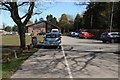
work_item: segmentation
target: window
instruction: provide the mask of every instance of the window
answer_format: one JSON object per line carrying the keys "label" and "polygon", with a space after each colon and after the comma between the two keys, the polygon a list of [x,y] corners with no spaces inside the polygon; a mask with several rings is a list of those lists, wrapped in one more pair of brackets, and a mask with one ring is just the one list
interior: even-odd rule
{"label": "window", "polygon": [[56,38],[58,36],[55,34],[48,34],[47,33],[46,38]]}

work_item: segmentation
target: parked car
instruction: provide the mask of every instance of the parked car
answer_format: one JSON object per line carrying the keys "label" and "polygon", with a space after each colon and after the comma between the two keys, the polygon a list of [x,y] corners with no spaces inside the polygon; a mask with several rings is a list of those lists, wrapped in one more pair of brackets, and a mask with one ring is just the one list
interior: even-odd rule
{"label": "parked car", "polygon": [[80,33],[78,32],[71,32],[67,35],[69,36],[74,37],[79,37]]}
{"label": "parked car", "polygon": [[52,29],[51,32],[59,32],[59,30],[57,29]]}
{"label": "parked car", "polygon": [[59,33],[53,32],[49,32],[51,33],[46,33],[44,37],[44,44],[45,48],[47,46],[55,46],[59,48],[61,48],[61,34]]}
{"label": "parked car", "polygon": [[82,32],[79,37],[80,38],[89,39],[94,37],[94,35],[88,32]]}
{"label": "parked car", "polygon": [[25,35],[29,35],[30,37],[31,33],[25,33]]}
{"label": "parked car", "polygon": [[6,35],[12,35],[12,32],[5,32]]}
{"label": "parked car", "polygon": [[104,42],[102,43],[110,42],[111,43],[120,42],[120,32],[105,32],[103,34],[102,32],[100,39]]}

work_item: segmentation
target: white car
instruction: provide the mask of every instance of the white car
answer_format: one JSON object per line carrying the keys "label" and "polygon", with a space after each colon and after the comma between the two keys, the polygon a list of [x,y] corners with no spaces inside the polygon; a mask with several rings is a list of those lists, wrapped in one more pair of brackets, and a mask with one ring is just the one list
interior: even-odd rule
{"label": "white car", "polygon": [[52,29],[51,32],[59,32],[59,30],[57,29]]}

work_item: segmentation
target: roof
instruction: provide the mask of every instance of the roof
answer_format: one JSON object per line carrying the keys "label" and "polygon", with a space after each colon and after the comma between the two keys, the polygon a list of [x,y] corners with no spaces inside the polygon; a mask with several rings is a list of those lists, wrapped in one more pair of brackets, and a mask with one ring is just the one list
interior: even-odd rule
{"label": "roof", "polygon": [[43,20],[41,21],[40,21],[36,23],[28,25],[26,26],[28,27],[39,24],[40,23],[44,22],[53,26],[59,29],[60,28],[56,25],[50,22]]}
{"label": "roof", "polygon": [[48,34],[61,34],[58,32],[48,32],[50,33],[45,33]]}

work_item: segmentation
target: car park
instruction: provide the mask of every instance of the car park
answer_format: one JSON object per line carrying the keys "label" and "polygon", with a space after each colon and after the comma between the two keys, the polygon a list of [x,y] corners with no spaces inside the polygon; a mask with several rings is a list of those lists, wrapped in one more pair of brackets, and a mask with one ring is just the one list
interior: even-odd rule
{"label": "car park", "polygon": [[102,32],[100,39],[101,39],[103,43],[110,42],[111,43],[120,42],[120,32],[104,32],[103,34]]}
{"label": "car park", "polygon": [[94,37],[94,35],[88,32],[81,32],[80,36],[78,37],[80,38],[89,39]]}
{"label": "car park", "polygon": [[49,32],[51,33],[46,33],[44,37],[44,47],[50,46],[54,46],[60,48],[61,48],[61,34],[59,33],[53,32]]}

